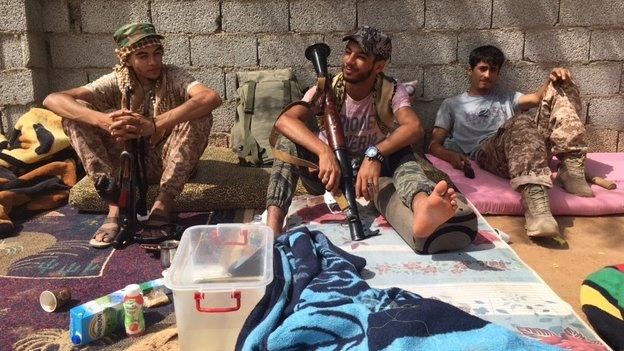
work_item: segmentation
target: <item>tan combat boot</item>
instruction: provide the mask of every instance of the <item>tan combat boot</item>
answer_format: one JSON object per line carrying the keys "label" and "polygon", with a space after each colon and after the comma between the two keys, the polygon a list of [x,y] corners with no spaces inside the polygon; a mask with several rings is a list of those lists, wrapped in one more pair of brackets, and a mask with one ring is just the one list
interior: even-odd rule
{"label": "tan combat boot", "polygon": [[558,178],[565,190],[569,193],[583,197],[594,197],[594,194],[587,182],[585,176],[585,171],[584,164],[585,156],[581,156],[577,154],[574,154],[563,157],[559,165]]}
{"label": "tan combat boot", "polygon": [[549,203],[549,197],[545,186],[534,184],[526,184],[521,187],[522,204],[525,210],[525,226],[528,237],[554,237],[559,235],[559,228],[557,223],[551,213]]}

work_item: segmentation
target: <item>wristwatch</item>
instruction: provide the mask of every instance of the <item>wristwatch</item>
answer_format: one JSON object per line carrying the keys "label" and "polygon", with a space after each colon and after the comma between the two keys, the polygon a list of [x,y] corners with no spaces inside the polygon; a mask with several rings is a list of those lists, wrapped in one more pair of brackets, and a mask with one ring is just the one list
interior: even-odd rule
{"label": "wristwatch", "polygon": [[385,158],[384,157],[376,146],[372,145],[367,148],[365,152],[365,156],[370,160],[375,160],[381,162],[382,164]]}

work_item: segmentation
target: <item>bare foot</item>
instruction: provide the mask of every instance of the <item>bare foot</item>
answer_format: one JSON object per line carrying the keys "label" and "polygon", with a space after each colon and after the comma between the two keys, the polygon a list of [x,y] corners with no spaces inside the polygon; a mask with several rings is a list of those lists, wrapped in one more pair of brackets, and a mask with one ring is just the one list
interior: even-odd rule
{"label": "bare foot", "polygon": [[424,193],[419,193],[415,196],[413,206],[412,206],[414,215],[413,219],[412,230],[415,237],[420,238],[425,238],[432,234],[440,225],[444,223],[453,216],[457,208],[456,194],[454,189],[448,187],[448,184],[443,180],[436,184],[433,192],[428,196]]}

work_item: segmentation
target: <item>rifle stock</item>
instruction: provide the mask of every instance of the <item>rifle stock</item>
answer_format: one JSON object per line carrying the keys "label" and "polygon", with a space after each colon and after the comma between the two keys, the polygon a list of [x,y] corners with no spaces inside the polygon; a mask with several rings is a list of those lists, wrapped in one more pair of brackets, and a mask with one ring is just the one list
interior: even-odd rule
{"label": "rifle stock", "polygon": [[[323,115],[323,121],[329,144],[335,154],[341,169],[341,187],[342,193],[335,196],[339,205],[346,215],[352,240],[362,240],[367,238],[364,231],[358,210],[355,194],[353,171],[347,150],[344,132],[339,114],[336,108],[335,97],[331,85],[331,78],[328,73],[327,66],[327,57],[330,53],[330,47],[323,43],[317,43],[307,48],[305,52],[305,57],[313,63],[317,76],[317,89],[322,94],[324,110]],[[346,203],[339,198],[343,196],[346,198]]]}

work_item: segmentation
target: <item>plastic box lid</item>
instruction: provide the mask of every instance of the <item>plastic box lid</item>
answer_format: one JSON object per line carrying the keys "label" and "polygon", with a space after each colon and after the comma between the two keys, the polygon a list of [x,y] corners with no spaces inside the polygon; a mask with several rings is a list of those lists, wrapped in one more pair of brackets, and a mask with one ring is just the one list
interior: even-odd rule
{"label": "plastic box lid", "polygon": [[193,226],[186,229],[183,234],[171,266],[165,276],[164,283],[170,290],[218,291],[228,291],[263,288],[273,280],[273,232],[267,225],[256,223],[250,224],[226,224]]}

